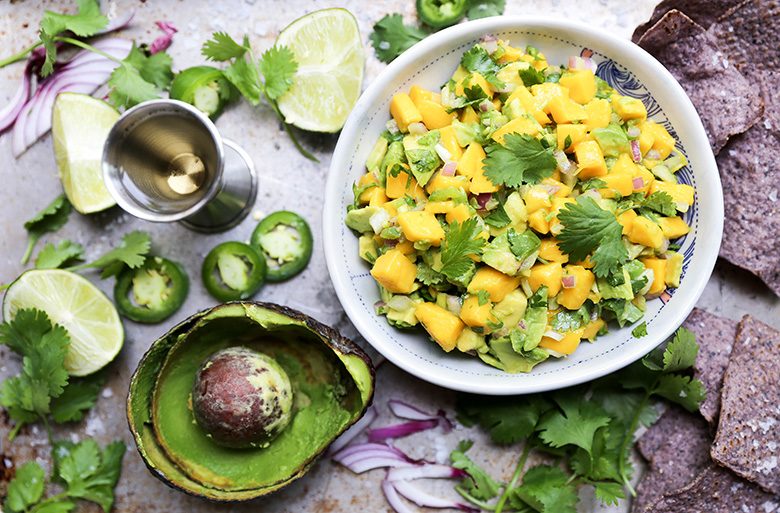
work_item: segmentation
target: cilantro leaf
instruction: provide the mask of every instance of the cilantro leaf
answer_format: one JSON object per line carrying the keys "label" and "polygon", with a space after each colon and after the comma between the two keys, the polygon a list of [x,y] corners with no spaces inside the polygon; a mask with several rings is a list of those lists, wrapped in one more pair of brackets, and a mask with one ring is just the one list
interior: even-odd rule
{"label": "cilantro leaf", "polygon": [[489,53],[481,45],[476,45],[462,55],[461,61],[461,65],[468,71],[472,73],[479,73],[493,86],[500,89],[504,86],[503,82],[496,77],[501,68],[491,57]]}
{"label": "cilantro leaf", "polygon": [[172,59],[165,51],[150,55],[133,43],[131,50],[122,62],[112,73],[108,81],[110,102],[118,108],[123,107],[128,108],[142,102],[160,97],[160,90],[167,88],[173,79],[172,64]]}
{"label": "cilantro leaf", "polygon": [[46,76],[52,73],[57,51],[55,42],[53,38],[59,34],[68,31],[80,37],[86,37],[96,34],[108,24],[108,19],[101,14],[97,0],[77,0],[78,8],[78,13],[73,15],[57,13],[49,10],[45,11],[40,26],[39,35],[46,51],[46,57],[41,69],[42,76]]}
{"label": "cilantro leaf", "polygon": [[608,425],[610,417],[600,408],[584,404],[576,398],[560,394],[554,398],[560,409],[548,413],[540,422],[537,428],[540,432],[540,438],[553,448],[563,447],[567,445],[574,445],[582,448],[590,454],[595,433],[601,427]]}
{"label": "cilantro leaf", "polygon": [[229,66],[223,72],[224,76],[234,85],[245,99],[255,106],[259,105],[263,91],[259,73],[256,67],[244,56],[238,58]]}
{"label": "cilantro leaf", "polygon": [[621,483],[606,481],[597,481],[592,483],[593,484],[596,498],[602,503],[606,505],[617,505],[620,499],[626,498]]}
{"label": "cilantro leaf", "polygon": [[661,377],[658,385],[654,391],[654,393],[670,401],[680,405],[690,412],[696,412],[706,396],[706,391],[701,381],[690,377],[677,374],[666,374]]}
{"label": "cilantro leaf", "polygon": [[478,424],[489,433],[494,443],[501,445],[507,445],[516,443],[528,437],[534,432],[541,414],[552,407],[551,403],[538,396],[526,396],[519,398],[514,398],[510,401],[500,397],[487,397],[463,394],[458,396],[456,407],[460,421],[467,425]]}
{"label": "cilantro leaf", "polygon": [[643,322],[638,325],[632,330],[632,335],[637,338],[641,338],[642,337],[647,336],[648,332],[647,331],[647,326],[646,322]]}
{"label": "cilantro leaf", "polygon": [[418,280],[425,285],[430,286],[438,285],[443,283],[446,281],[446,277],[442,274],[436,271],[427,264],[423,262],[419,262],[417,265],[417,280]]}
{"label": "cilantro leaf", "polygon": [[688,328],[681,327],[676,332],[673,339],[668,343],[663,354],[663,370],[666,372],[672,372],[689,369],[694,365],[698,352],[699,348],[694,335]]}
{"label": "cilantro leaf", "polygon": [[551,148],[545,148],[539,140],[531,135],[511,133],[504,136],[504,144],[491,144],[486,148],[487,156],[484,161],[485,174],[490,181],[497,186],[518,187],[524,183],[534,184],[551,175],[556,168],[557,164]]}
{"label": "cilantro leaf", "polygon": [[620,265],[628,259],[628,253],[622,242],[622,227],[612,213],[601,208],[591,197],[579,196],[575,203],[571,203],[561,210],[558,217],[564,228],[558,236],[558,244],[562,251],[568,254],[575,260],[584,260],[593,251],[592,259],[595,274],[600,277],[605,277],[617,270]]}
{"label": "cilantro leaf", "polygon": [[479,290],[477,295],[478,299],[478,302],[479,306],[485,305],[489,303],[490,301],[490,294],[485,290]]}
{"label": "cilantro leaf", "polygon": [[499,204],[489,215],[484,218],[485,223],[496,228],[502,228],[509,225],[512,222],[506,211],[502,203]]}
{"label": "cilantro leaf", "polygon": [[657,212],[664,216],[670,217],[676,215],[677,209],[673,199],[669,194],[663,191],[658,191],[651,194],[644,200],[643,205],[644,207]]}
{"label": "cilantro leaf", "polygon": [[475,499],[484,501],[489,500],[497,496],[500,489],[499,485],[489,474],[470,459],[465,453],[469,450],[474,443],[469,440],[464,440],[459,443],[457,447],[450,455],[451,464],[455,468],[463,470],[468,474],[458,486],[459,489]]}
{"label": "cilantro leaf", "polygon": [[453,280],[466,273],[473,262],[469,257],[480,253],[486,241],[480,235],[482,231],[475,218],[470,218],[462,223],[455,221],[448,226],[442,246],[441,256],[442,266],[440,273]]}
{"label": "cilantro leaf", "polygon": [[52,401],[51,406],[51,413],[56,423],[60,423],[80,421],[83,417],[86,411],[92,408],[96,403],[103,384],[103,377],[95,378],[88,378],[69,382],[61,395]]}
{"label": "cilantro leaf", "polygon": [[523,478],[523,483],[512,492],[524,502],[530,505],[537,511],[544,513],[576,513],[576,508],[578,497],[575,485],[569,481],[569,476],[560,468],[547,465],[538,465],[527,470]]}
{"label": "cilantro leaf", "polygon": [[85,499],[99,504],[105,513],[110,511],[114,501],[114,488],[118,480],[121,469],[121,464],[126,448],[123,442],[113,442],[101,451],[97,443],[91,439],[87,439],[77,444],[62,442],[57,443],[54,452],[58,480],[64,482],[66,486],[66,492],[69,497]]}
{"label": "cilantro leaf", "polygon": [[30,461],[16,469],[15,475],[8,485],[6,497],[4,503],[4,508],[11,513],[27,511],[29,507],[37,503],[42,497],[45,484],[45,474],[43,468],[35,462]]}
{"label": "cilantro leaf", "polygon": [[469,20],[479,19],[492,16],[497,16],[503,14],[505,7],[505,0],[469,0],[469,8],[466,14]]}
{"label": "cilantro leaf", "polygon": [[242,57],[249,49],[247,45],[242,45],[238,43],[230,36],[224,32],[216,32],[212,34],[212,38],[204,43],[201,49],[201,53],[208,59],[214,61],[226,61]]}
{"label": "cilantro leaf", "polygon": [[540,84],[545,82],[545,76],[542,72],[537,70],[531,66],[526,67],[528,68],[520,69],[518,73],[523,83],[526,87],[530,87],[533,85]]}
{"label": "cilantro leaf", "polygon": [[370,37],[371,43],[374,48],[377,57],[381,62],[389,63],[406,50],[427,36],[428,32],[420,28],[409,26],[404,24],[402,16],[397,13],[386,15],[373,26],[373,31]]}
{"label": "cilantro leaf", "polygon": [[38,254],[35,261],[35,267],[38,269],[54,269],[59,268],[69,263],[82,259],[84,251],[83,245],[65,239],[56,246],[48,242]]}
{"label": "cilantro leaf", "polygon": [[126,267],[133,269],[142,266],[151,248],[151,240],[148,233],[140,231],[133,231],[124,236],[119,246],[109,251],[93,261],[85,264],[70,268],[71,271],[92,268],[101,269],[101,278],[105,278],[119,274]]}
{"label": "cilantro leaf", "polygon": [[293,83],[293,78],[298,68],[298,64],[295,60],[295,56],[289,48],[283,46],[279,47],[275,46],[263,53],[260,59],[259,64],[260,71],[264,77],[266,93],[271,100],[276,100],[289,90]]}
{"label": "cilantro leaf", "polygon": [[28,233],[28,245],[21,262],[23,264],[27,263],[38,240],[45,234],[51,232],[55,232],[65,225],[72,210],[71,205],[64,194],[59,196],[46,207],[30,219],[23,224]]}

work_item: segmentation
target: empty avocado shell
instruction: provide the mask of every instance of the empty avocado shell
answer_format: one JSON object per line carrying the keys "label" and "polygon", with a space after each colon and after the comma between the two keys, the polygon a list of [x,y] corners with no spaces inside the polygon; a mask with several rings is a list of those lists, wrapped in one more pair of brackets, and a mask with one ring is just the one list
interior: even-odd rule
{"label": "empty avocado shell", "polygon": [[[334,330],[295,310],[268,303],[236,302],[224,304],[196,314],[175,327],[153,344],[141,360],[131,380],[127,403],[128,419],[139,453],[152,473],[167,484],[189,494],[217,501],[245,501],[276,491],[304,475],[329,444],[362,416],[372,401],[374,386],[374,369],[367,355],[351,341],[342,337]],[[215,443],[194,419],[191,393],[199,368],[213,353],[230,347],[245,347],[266,355],[279,364],[290,378],[293,394],[292,418],[282,432],[266,446],[246,449],[234,449]]]}

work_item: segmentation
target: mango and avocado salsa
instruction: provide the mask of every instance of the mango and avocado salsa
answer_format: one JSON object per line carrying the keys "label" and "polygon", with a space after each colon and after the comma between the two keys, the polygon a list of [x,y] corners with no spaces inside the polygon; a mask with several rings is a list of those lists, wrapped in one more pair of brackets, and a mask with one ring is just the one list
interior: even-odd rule
{"label": "mango and avocado salsa", "polygon": [[663,125],[650,121],[642,101],[618,94],[581,60],[572,59],[573,67],[552,66],[536,47],[516,48],[501,40],[492,54],[478,44],[464,54],[451,79],[437,93],[416,85],[393,96],[390,106],[391,119],[366,161],[367,172],[354,185],[355,203],[349,207],[345,223],[359,235],[359,253],[369,264],[382,296],[375,309],[397,328],[406,329],[420,325],[445,352],[460,350],[508,372],[527,372],[550,356],[558,358],[573,353],[582,340],[593,341],[613,321],[621,327],[641,321],[647,301],[680,284],[683,258],[669,242],[688,234],[689,228],[681,216],[694,203],[694,188],[678,183],[675,173],[688,163]]}

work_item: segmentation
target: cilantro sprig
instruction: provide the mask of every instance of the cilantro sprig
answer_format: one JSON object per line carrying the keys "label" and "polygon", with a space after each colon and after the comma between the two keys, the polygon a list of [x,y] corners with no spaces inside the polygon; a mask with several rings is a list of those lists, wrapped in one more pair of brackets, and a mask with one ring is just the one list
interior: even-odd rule
{"label": "cilantro sprig", "polygon": [[524,183],[535,184],[550,176],[557,167],[557,163],[553,155],[553,149],[545,147],[541,141],[532,136],[525,134],[510,133],[505,135],[503,144],[497,143],[489,145],[486,149],[487,156],[484,161],[485,175],[496,186],[518,187]]}
{"label": "cilantro sprig", "polygon": [[442,266],[439,272],[450,279],[455,280],[467,273],[473,264],[470,255],[479,255],[485,243],[485,239],[480,236],[482,230],[478,223],[476,218],[471,218],[461,223],[455,221],[448,226],[442,246],[441,256]]}
{"label": "cilantro sprig", "polygon": [[72,267],[68,268],[69,271],[75,271],[87,269],[100,269],[102,279],[117,275],[126,267],[133,269],[141,267],[144,263],[151,249],[151,239],[148,233],[140,231],[134,231],[126,234],[122,239],[119,245],[105,253],[93,261]]}
{"label": "cilantro sprig", "polygon": [[600,277],[605,277],[614,272],[628,259],[628,253],[622,242],[622,227],[612,212],[602,209],[593,198],[585,196],[579,196],[575,203],[571,203],[561,210],[558,216],[563,228],[558,237],[558,244],[562,251],[568,254],[575,261],[582,261],[592,252],[591,260],[594,264],[594,273]]}
{"label": "cilantro sprig", "polygon": [[17,312],[12,320],[0,324],[0,344],[6,346],[24,359],[20,374],[7,379],[0,384],[0,406],[4,407],[16,424],[9,435],[12,440],[23,425],[42,420],[48,425],[49,414],[58,423],[81,420],[85,411],[94,405],[101,385],[96,381],[100,378],[71,382],[64,366],[65,359],[70,343],[70,337],[63,327],[52,323],[44,311],[24,309]]}
{"label": "cilantro sprig", "polygon": [[298,68],[298,64],[292,51],[284,46],[275,46],[267,50],[257,60],[246,34],[240,44],[225,32],[217,32],[201,47],[201,52],[208,60],[230,63],[224,71],[224,75],[252,105],[257,106],[263,98],[279,119],[288,135],[298,151],[308,159],[318,163],[318,159],[301,145],[291,127],[286,121],[277,104],[277,100],[289,90],[293,83],[294,76]]}
{"label": "cilantro sprig", "polygon": [[[451,463],[469,475],[455,487],[458,493],[480,509],[501,513],[508,504],[515,511],[549,513],[576,513],[578,487],[593,486],[597,499],[606,504],[614,504],[628,492],[634,494],[629,482],[633,471],[630,459],[630,451],[638,425],[650,426],[658,416],[653,401],[662,398],[694,412],[704,398],[703,384],[689,375],[699,349],[691,331],[681,328],[667,345],[621,371],[588,384],[562,390],[554,394],[539,394],[509,398],[462,395],[458,401],[459,420],[468,426],[476,424],[485,429],[495,443],[502,445],[524,444],[514,473],[508,482],[501,484],[464,454],[472,445],[467,441],[451,453]],[[538,465],[526,468],[530,453],[539,450],[559,459],[559,465]]]}
{"label": "cilantro sprig", "polygon": [[31,256],[35,246],[39,239],[47,233],[54,232],[58,230],[66,224],[72,209],[72,207],[64,194],[59,196],[46,207],[30,219],[23,224],[28,233],[28,244],[21,261],[22,264],[26,264]]}
{"label": "cilantro sprig", "polygon": [[31,461],[26,463],[18,468],[14,477],[9,483],[3,509],[9,513],[68,513],[76,507],[76,501],[81,499],[99,504],[104,513],[110,512],[114,502],[114,489],[120,476],[122,460],[126,450],[124,442],[116,441],[101,449],[93,439],[87,439],[77,443],[61,441],[54,444],[52,451],[54,463],[50,480],[60,484],[62,491],[45,498],[46,478],[45,471],[37,462]]}

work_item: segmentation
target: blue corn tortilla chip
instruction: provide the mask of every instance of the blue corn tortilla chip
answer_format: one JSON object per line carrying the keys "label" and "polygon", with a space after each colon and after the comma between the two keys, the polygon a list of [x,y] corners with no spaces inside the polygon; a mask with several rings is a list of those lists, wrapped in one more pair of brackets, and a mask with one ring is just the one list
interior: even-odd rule
{"label": "blue corn tortilla chip", "polygon": [[744,2],[746,0],[663,0],[656,7],[649,20],[636,28],[632,36],[632,41],[636,43],[648,29],[657,23],[665,14],[671,10],[679,10],[698,24],[707,28],[730,10]]}
{"label": "blue corn tortilla chip", "polygon": [[755,483],[768,492],[780,495],[780,332],[769,326],[746,315],[739,326],[736,339],[724,378],[721,400],[721,411],[714,443],[711,450],[711,457],[718,463],[729,468],[742,477]]}

